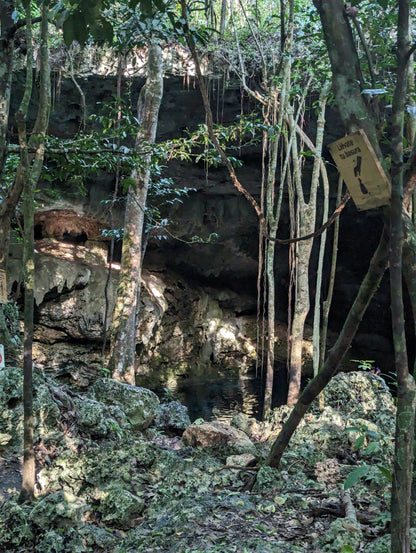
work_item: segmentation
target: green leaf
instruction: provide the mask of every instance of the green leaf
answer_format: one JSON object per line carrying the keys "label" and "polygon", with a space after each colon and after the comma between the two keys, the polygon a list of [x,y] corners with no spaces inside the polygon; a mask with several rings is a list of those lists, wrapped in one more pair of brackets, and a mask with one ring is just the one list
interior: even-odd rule
{"label": "green leaf", "polygon": [[381,465],[377,465],[377,468],[383,476],[384,475],[391,483],[393,479],[392,473],[389,469]]}
{"label": "green leaf", "polygon": [[354,550],[351,545],[344,545],[340,551],[340,553],[354,553]]}
{"label": "green leaf", "polygon": [[365,454],[369,455],[373,453],[378,450],[379,446],[380,445],[376,442],[371,442],[364,451]]}
{"label": "green leaf", "polygon": [[361,448],[364,445],[365,437],[364,435],[360,435],[356,440],[354,444],[354,449],[357,450]]}
{"label": "green leaf", "polygon": [[345,431],[350,432],[359,432],[361,429],[357,427],[347,427],[345,430]]}
{"label": "green leaf", "polygon": [[350,489],[352,487],[362,478],[367,475],[370,469],[369,465],[364,464],[356,469],[352,472],[349,475],[346,479],[344,483],[344,490]]}
{"label": "green leaf", "polygon": [[75,12],[69,16],[64,22],[62,28],[63,28],[64,38],[66,45],[69,46],[76,40],[82,45],[84,45],[88,39],[89,34],[87,28],[85,17],[79,12]]}

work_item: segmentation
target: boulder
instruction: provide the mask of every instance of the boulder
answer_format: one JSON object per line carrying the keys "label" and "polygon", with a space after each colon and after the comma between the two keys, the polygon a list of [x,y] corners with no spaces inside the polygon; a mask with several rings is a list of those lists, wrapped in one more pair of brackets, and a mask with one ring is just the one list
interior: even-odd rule
{"label": "boulder", "polygon": [[396,410],[392,396],[386,383],[381,377],[369,372],[355,371],[354,372],[340,373],[334,377],[324,391],[325,405],[329,405],[338,411],[341,415],[346,416],[350,419],[363,419],[375,423],[381,431],[389,435],[394,434],[395,424],[395,420],[394,415]]}
{"label": "boulder", "polygon": [[254,446],[246,434],[242,431],[223,423],[214,421],[210,422],[205,422],[201,424],[192,424],[186,429],[182,437],[183,444],[198,447],[212,447],[221,445],[232,446],[236,454],[250,452],[254,452]]}
{"label": "boulder", "polygon": [[130,426],[124,413],[118,406],[108,406],[87,397],[82,400],[76,400],[75,404],[78,417],[78,422],[80,429],[84,430],[92,436],[97,438],[102,437],[106,437],[114,433],[119,434],[122,428],[128,429]]}
{"label": "boulder", "polygon": [[84,523],[87,517],[87,513],[91,512],[91,508],[81,499],[68,492],[62,490],[55,493],[43,496],[36,504],[32,510],[29,517],[30,521],[38,527],[44,530],[48,530],[52,526],[60,529],[65,528],[72,528]]}
{"label": "boulder", "polygon": [[138,516],[143,510],[145,506],[145,500],[132,493],[117,483],[112,483],[106,487],[106,488],[103,492],[100,504],[97,509],[102,515],[104,521],[111,523],[116,523],[125,526],[134,518]]}
{"label": "boulder", "polygon": [[242,431],[250,437],[258,435],[261,431],[261,425],[254,417],[250,417],[246,414],[242,413],[238,413],[232,418],[231,423],[232,426]]}
{"label": "boulder", "polygon": [[182,433],[191,423],[188,413],[188,409],[178,401],[171,401],[167,403],[161,404],[155,422],[157,427],[167,431],[180,431],[177,433]]}
{"label": "boulder", "polygon": [[133,430],[145,430],[152,422],[156,418],[159,406],[159,400],[156,394],[147,389],[130,385],[107,378],[102,378],[94,383],[91,389],[90,393],[94,399],[107,405],[118,406],[125,414]]}
{"label": "boulder", "polygon": [[226,458],[226,465],[229,466],[238,466],[245,467],[254,466],[256,463],[256,457],[253,455],[249,453],[244,453],[246,454],[236,455],[232,455]]}

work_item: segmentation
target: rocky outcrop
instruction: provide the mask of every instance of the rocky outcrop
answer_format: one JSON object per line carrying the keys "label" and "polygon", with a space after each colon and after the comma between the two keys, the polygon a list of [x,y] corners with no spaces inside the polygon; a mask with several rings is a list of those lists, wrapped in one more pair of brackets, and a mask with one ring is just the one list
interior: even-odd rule
{"label": "rocky outcrop", "polygon": [[107,378],[102,378],[94,383],[89,392],[97,401],[105,405],[116,406],[123,410],[130,425],[133,430],[144,430],[150,425],[157,415],[159,400],[156,394],[147,389],[132,386]]}
{"label": "rocky outcrop", "polygon": [[245,433],[231,426],[215,421],[210,422],[204,422],[201,424],[192,424],[186,429],[182,437],[183,444],[195,447],[206,448],[210,448],[218,446],[226,446],[232,453],[239,454],[256,452],[252,443]]}
{"label": "rocky outcrop", "polygon": [[[57,235],[60,240],[44,238],[36,243],[36,317],[34,359],[38,366],[66,378],[79,387],[86,388],[98,377],[102,376],[101,345],[104,338],[103,328],[106,302],[105,291],[107,286],[108,310],[107,328],[111,327],[111,319],[117,284],[118,268],[114,266],[109,282],[105,242],[92,242],[88,233],[90,221],[85,224],[73,214],[74,224],[67,215]],[[177,274],[164,271],[153,272],[144,269],[142,276],[142,289],[137,338],[138,357],[136,370],[142,384],[154,386],[160,383],[174,383],[179,375],[201,375],[207,367],[217,366],[221,370],[230,369],[244,371],[255,364],[255,322],[253,317],[243,314],[232,305],[240,304],[243,298],[230,290],[200,287]],[[20,251],[17,247],[9,263],[9,289],[16,285],[22,280]],[[87,233],[85,245],[62,242],[62,230],[78,225]],[[53,225],[48,218],[48,234],[54,234]]]}

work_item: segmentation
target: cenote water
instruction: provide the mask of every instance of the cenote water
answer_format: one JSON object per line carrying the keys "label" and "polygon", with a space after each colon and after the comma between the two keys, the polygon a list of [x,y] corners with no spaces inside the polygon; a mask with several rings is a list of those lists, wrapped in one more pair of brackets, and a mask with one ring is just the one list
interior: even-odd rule
{"label": "cenote water", "polygon": [[[219,374],[215,369],[201,376],[179,380],[175,387],[170,387],[169,392],[183,404],[187,406],[191,421],[202,418],[206,421],[214,419],[229,423],[236,413],[242,412],[251,417],[261,419],[263,404],[263,394],[262,377],[253,370],[244,375],[240,375],[233,373]],[[273,395],[273,406],[281,405],[285,399],[286,389],[281,392]],[[274,390],[279,389],[275,379]]]}

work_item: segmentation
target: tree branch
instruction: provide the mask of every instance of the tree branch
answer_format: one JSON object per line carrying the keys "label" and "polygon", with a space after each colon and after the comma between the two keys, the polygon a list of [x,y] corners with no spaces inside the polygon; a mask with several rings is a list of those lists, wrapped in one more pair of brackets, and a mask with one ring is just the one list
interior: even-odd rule
{"label": "tree branch", "polygon": [[[6,39],[9,40],[13,38],[17,31],[21,28],[26,26],[27,24],[27,18],[22,18],[24,19],[19,19],[13,26],[9,28],[7,34]],[[41,22],[42,18],[39,16],[40,17],[32,18],[31,20],[31,25]]]}

